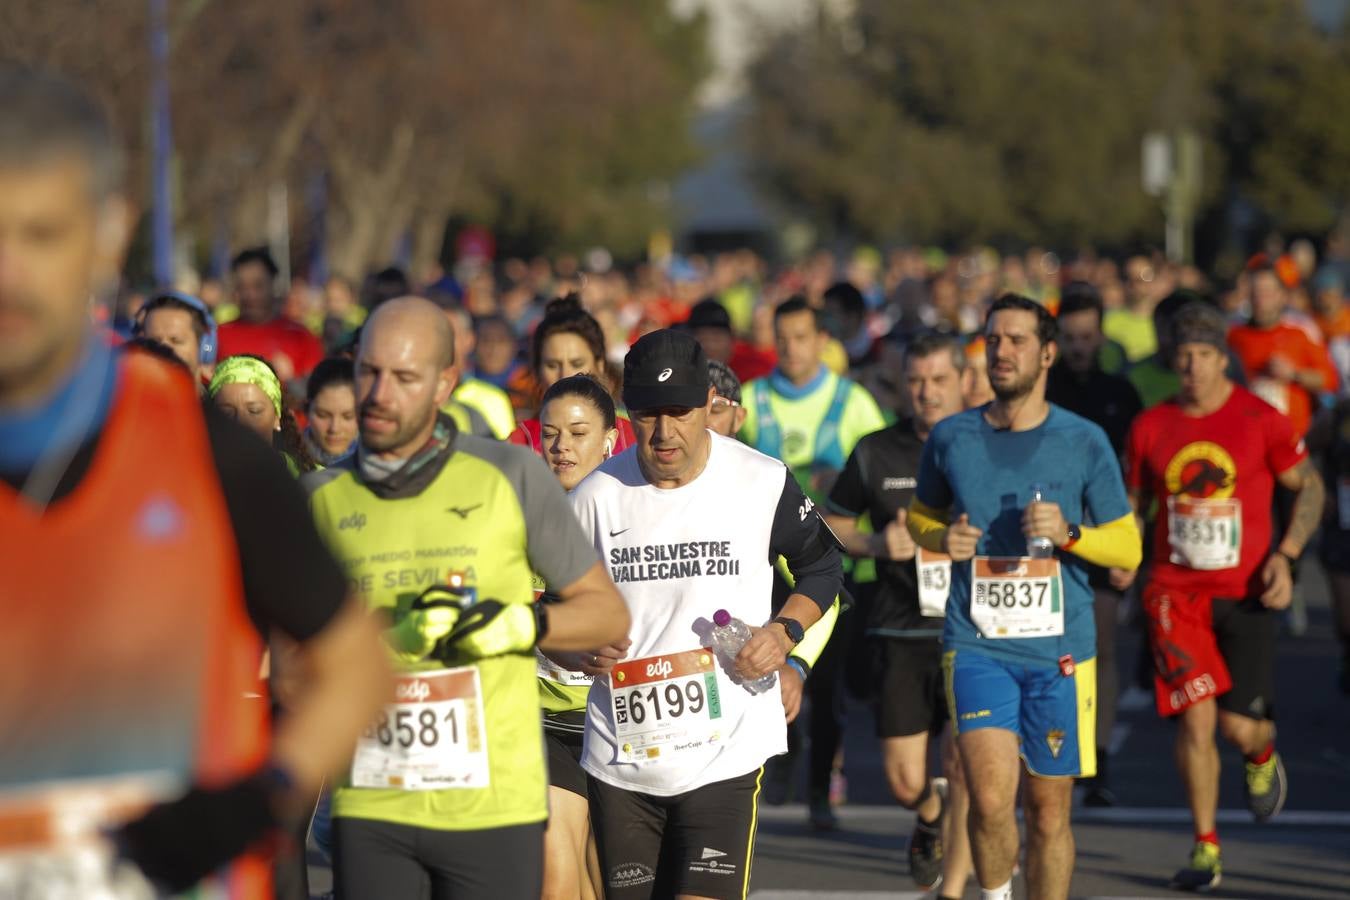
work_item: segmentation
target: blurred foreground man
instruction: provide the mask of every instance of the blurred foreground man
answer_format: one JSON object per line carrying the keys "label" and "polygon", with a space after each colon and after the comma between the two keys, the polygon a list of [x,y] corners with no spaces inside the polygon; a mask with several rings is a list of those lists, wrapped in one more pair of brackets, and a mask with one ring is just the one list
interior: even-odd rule
{"label": "blurred foreground man", "polygon": [[[340,764],[388,688],[377,631],[357,604],[346,602],[344,580],[309,521],[302,496],[275,454],[253,435],[203,407],[186,372],[144,354],[113,354],[91,325],[91,297],[115,282],[130,228],[121,188],[122,156],[104,115],[86,95],[62,79],[11,69],[0,71],[0,337],[0,565],[7,582],[0,596],[0,833],[0,896],[126,897],[187,889],[211,874],[206,896],[269,897],[272,881],[260,839],[303,812],[325,776]],[[266,701],[244,697],[256,689],[263,634],[274,630],[296,641],[303,679],[297,701],[273,736]]]}

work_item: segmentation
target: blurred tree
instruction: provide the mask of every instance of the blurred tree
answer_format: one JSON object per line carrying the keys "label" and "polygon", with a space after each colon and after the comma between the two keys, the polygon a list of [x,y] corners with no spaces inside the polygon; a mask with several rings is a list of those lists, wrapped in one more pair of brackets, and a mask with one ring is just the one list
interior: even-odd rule
{"label": "blurred tree", "polygon": [[1139,184],[1140,138],[1149,130],[1194,126],[1206,137],[1206,200],[1217,204],[1231,181],[1293,229],[1322,229],[1350,197],[1350,83],[1346,37],[1317,32],[1301,4],[1290,0],[1196,0],[1181,4],[1109,0],[1068,4],[1051,0],[994,5],[973,0],[858,0],[843,19],[825,13],[767,40],[749,72],[754,107],[746,134],[769,188],[827,232],[875,239],[1051,241],[1067,247],[1086,242],[1117,243],[1161,233],[1161,213]]}
{"label": "blurred tree", "polygon": [[[527,5],[480,0],[287,0],[176,0],[171,4],[174,127],[181,186],[180,221],[203,235],[225,225],[236,243],[258,241],[264,230],[268,191],[280,181],[298,198],[314,172],[328,173],[330,258],[333,269],[355,277],[388,260],[397,241],[411,235],[415,268],[428,271],[438,261],[446,219],[452,211],[509,229],[529,220],[549,249],[608,242],[620,254],[641,247],[665,208],[659,185],[676,175],[692,156],[686,124],[706,64],[703,19],[676,19],[663,0],[535,0]],[[0,6],[0,56],[63,69],[104,93],[133,145],[133,171],[142,176],[146,164],[141,150],[146,77],[145,3],[120,0],[12,0]],[[144,178],[132,186],[141,197]]]}
{"label": "blurred tree", "polygon": [[122,127],[133,165],[128,167],[135,197],[141,196],[147,182],[144,166],[134,164],[145,150],[142,124],[145,119],[145,98],[149,73],[148,4],[130,4],[116,0],[89,0],[81,3],[46,0],[6,0],[0,4],[0,60],[60,70],[87,85],[99,96]]}

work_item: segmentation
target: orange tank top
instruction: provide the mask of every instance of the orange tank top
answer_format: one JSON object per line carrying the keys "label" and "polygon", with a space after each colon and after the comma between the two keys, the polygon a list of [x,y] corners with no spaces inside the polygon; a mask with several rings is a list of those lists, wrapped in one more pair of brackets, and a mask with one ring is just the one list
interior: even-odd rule
{"label": "orange tank top", "polygon": [[[0,849],[49,840],[54,799],[84,792],[94,807],[109,806],[113,818],[153,796],[178,792],[189,782],[218,786],[249,773],[263,763],[269,748],[268,705],[243,696],[254,689],[262,643],[246,612],[237,548],[197,396],[188,379],[161,361],[131,353],[120,362],[114,401],[86,474],[74,491],[40,511],[7,484],[0,483],[0,795]],[[270,879],[265,863],[248,857],[225,872],[216,887],[229,897],[270,897]]]}

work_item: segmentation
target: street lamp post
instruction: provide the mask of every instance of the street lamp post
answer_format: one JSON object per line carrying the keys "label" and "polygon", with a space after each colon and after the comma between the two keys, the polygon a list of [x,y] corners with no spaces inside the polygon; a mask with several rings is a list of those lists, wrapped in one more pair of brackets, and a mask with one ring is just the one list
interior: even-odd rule
{"label": "street lamp post", "polygon": [[173,218],[171,188],[172,135],[171,130],[169,80],[169,40],[167,0],[149,0],[151,74],[150,89],[152,144],[152,262],[155,281],[162,287],[171,287],[174,281]]}

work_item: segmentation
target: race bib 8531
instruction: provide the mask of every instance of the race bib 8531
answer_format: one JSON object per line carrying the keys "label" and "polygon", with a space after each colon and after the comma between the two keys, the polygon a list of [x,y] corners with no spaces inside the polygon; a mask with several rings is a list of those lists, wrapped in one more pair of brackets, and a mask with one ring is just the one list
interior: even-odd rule
{"label": "race bib 8531", "polygon": [[1167,499],[1170,562],[1203,572],[1233,568],[1239,565],[1241,545],[1241,502],[1236,499],[1203,499],[1172,496]]}

